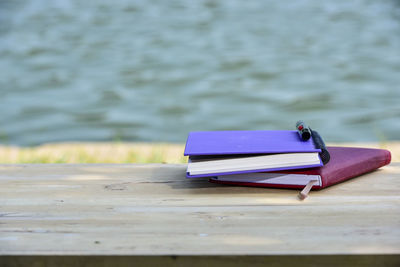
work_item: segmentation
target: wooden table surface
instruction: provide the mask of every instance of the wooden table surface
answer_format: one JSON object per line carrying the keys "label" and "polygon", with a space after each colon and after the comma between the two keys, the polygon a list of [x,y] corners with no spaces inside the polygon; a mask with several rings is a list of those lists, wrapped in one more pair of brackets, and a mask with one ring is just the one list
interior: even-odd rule
{"label": "wooden table surface", "polygon": [[0,165],[0,255],[48,255],[178,255],[223,255],[227,256],[244,255],[272,256],[289,255],[400,255],[400,163],[394,163],[379,170],[320,191],[313,191],[305,201],[298,201],[297,190],[288,190],[226,186],[209,183],[206,179],[185,179],[185,165],[148,164],[144,165],[127,164],[123,165],[86,164],[80,165],[69,164]]}

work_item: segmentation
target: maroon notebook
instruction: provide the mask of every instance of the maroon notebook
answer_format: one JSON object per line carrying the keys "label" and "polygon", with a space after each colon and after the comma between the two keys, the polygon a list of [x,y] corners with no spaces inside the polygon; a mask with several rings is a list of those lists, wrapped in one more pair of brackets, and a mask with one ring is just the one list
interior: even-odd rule
{"label": "maroon notebook", "polygon": [[217,176],[210,179],[210,182],[223,184],[247,186],[285,188],[302,188],[311,180],[318,181],[313,185],[312,189],[321,189],[344,181],[372,171],[390,163],[391,159],[391,155],[388,150],[380,149],[359,148],[345,147],[327,147],[331,157],[329,163],[322,167],[288,171],[284,171],[265,173],[257,173],[242,175],[233,175]]}

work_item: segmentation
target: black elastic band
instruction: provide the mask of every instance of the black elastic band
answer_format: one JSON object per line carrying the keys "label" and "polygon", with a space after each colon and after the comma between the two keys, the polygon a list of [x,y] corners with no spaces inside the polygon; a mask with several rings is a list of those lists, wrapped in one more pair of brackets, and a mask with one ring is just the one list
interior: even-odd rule
{"label": "black elastic band", "polygon": [[321,149],[321,151],[319,154],[324,165],[328,163],[330,159],[330,155],[322,138],[317,131],[311,130],[311,136],[315,145],[315,146],[317,149]]}

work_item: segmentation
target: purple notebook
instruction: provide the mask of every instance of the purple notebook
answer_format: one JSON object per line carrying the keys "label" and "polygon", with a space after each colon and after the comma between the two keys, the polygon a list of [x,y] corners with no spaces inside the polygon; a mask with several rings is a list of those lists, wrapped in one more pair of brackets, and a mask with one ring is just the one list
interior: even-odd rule
{"label": "purple notebook", "polygon": [[[320,152],[320,149],[316,149],[312,140],[304,141],[299,138],[298,131],[280,130],[262,131],[215,131],[193,132],[189,133],[184,153],[185,156],[189,156],[189,159],[194,156],[242,155],[263,154],[292,153],[297,153]],[[299,169],[299,165],[295,167],[285,167],[269,169],[263,169],[227,172],[196,175],[191,175],[187,172],[187,177],[208,177],[212,176],[265,171],[274,171],[292,169]],[[319,167],[323,165],[321,161],[317,164],[300,166],[302,168]]]}

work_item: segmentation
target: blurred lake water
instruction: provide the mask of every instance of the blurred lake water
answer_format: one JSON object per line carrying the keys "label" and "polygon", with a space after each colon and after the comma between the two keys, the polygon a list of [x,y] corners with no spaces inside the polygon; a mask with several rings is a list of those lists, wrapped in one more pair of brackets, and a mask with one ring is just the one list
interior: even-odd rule
{"label": "blurred lake water", "polygon": [[0,6],[0,143],[24,145],[73,140],[110,141],[115,140],[184,142],[189,131],[202,130],[233,130],[294,129],[295,121],[302,118],[329,141],[374,141],[400,139],[400,2],[363,0],[351,1],[217,1],[151,1],[87,1],[71,0],[43,1],[39,0],[23,1],[1,0]]}

